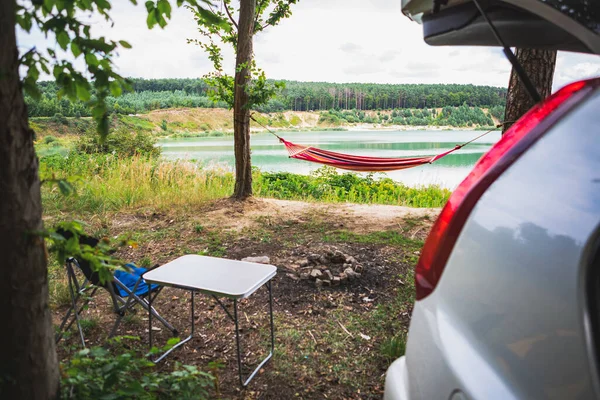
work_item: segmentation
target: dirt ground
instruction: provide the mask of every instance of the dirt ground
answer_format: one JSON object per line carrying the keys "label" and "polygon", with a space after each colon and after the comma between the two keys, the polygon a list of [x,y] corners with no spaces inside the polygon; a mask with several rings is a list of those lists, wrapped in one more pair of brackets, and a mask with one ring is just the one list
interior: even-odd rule
{"label": "dirt ground", "polygon": [[[176,363],[192,364],[206,369],[208,364],[215,361],[223,365],[216,372],[220,390],[214,397],[237,399],[368,399],[381,398],[386,367],[402,352],[413,300],[412,272],[424,239],[439,210],[375,205],[327,204],[265,199],[255,199],[242,204],[224,200],[208,204],[201,210],[173,210],[167,214],[141,210],[88,219],[92,233],[99,236],[132,239],[137,245],[119,249],[120,259],[146,266],[165,263],[184,254],[202,254],[235,259],[251,256],[268,256],[279,272],[273,280],[274,312],[276,342],[273,360],[263,367],[248,388],[242,389],[238,383],[233,324],[214,299],[196,293],[195,337],[158,364],[158,368],[169,369]],[[240,303],[241,338],[244,363],[253,366],[265,355],[269,344],[267,291],[263,288]],[[316,266],[307,260],[335,253],[353,260],[354,267],[361,275],[334,286],[321,286],[305,276]],[[100,345],[104,343],[114,320],[107,292],[98,293],[84,312],[86,341],[88,345]],[[155,302],[156,309],[179,330],[181,338],[187,336],[190,317],[189,292],[166,287]],[[147,345],[148,320],[146,313],[140,310],[123,318],[118,334],[138,336],[142,339],[132,345],[144,350]],[[64,358],[77,349],[76,335],[72,333],[59,345],[59,355]],[[54,293],[54,319],[57,324],[66,310],[68,298]],[[155,320],[153,331],[157,344],[166,343],[171,333]],[[333,263],[321,266],[334,272],[344,267]]]}

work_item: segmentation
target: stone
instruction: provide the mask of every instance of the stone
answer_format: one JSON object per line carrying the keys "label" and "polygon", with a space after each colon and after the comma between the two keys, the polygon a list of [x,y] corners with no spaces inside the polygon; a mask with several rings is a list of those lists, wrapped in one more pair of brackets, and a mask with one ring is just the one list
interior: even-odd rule
{"label": "stone", "polygon": [[308,255],[307,260],[311,263],[318,263],[320,256],[319,254],[313,254],[315,253]]}
{"label": "stone", "polygon": [[338,250],[336,250],[333,255],[333,256],[330,257],[331,262],[335,263],[336,264],[342,264],[346,262],[346,260],[347,256],[342,252]]}
{"label": "stone", "polygon": [[321,271],[320,270],[315,268],[310,273],[310,278],[314,280],[319,278],[323,275]]}
{"label": "stone", "polygon": [[327,280],[323,280],[322,282],[323,286],[331,286],[331,281],[326,279]]}
{"label": "stone", "polygon": [[344,272],[348,277],[351,280],[355,279],[361,276],[361,274],[356,272],[351,268],[346,268],[344,271]]}
{"label": "stone", "polygon": [[324,273],[326,277],[329,281],[333,280],[333,275],[330,270],[328,270],[328,269],[324,271]]}
{"label": "stone", "polygon": [[329,263],[329,258],[327,256],[323,255],[321,257],[320,255],[319,262],[320,264],[325,265]]}
{"label": "stone", "polygon": [[363,271],[363,266],[361,265],[358,265],[354,266],[354,271],[360,273],[364,272]]}
{"label": "stone", "polygon": [[345,273],[341,273],[339,276],[340,282],[341,283],[345,282],[348,278],[346,274]]}
{"label": "stone", "polygon": [[310,277],[311,276],[307,273],[301,273],[300,275],[300,279],[303,280],[308,280]]}
{"label": "stone", "polygon": [[339,285],[341,282],[341,278],[336,276],[332,280],[332,284],[335,286]]}
{"label": "stone", "polygon": [[308,266],[310,262],[309,261],[308,259],[304,259],[300,261],[299,264],[298,264],[300,268],[304,268]]}
{"label": "stone", "polygon": [[269,264],[270,262],[270,258],[267,256],[258,256],[254,257],[247,257],[242,259],[241,261],[248,262],[256,263]]}
{"label": "stone", "polygon": [[316,288],[317,287],[321,287],[323,286],[323,282],[322,280],[317,278],[315,281]]}
{"label": "stone", "polygon": [[299,277],[295,274],[291,273],[287,273],[286,276],[295,281],[299,280]]}
{"label": "stone", "polygon": [[347,256],[345,260],[345,263],[352,265],[356,264],[357,263],[356,259],[352,256]]}
{"label": "stone", "polygon": [[352,264],[347,263],[343,264],[343,268],[342,266],[343,269],[352,268]]}

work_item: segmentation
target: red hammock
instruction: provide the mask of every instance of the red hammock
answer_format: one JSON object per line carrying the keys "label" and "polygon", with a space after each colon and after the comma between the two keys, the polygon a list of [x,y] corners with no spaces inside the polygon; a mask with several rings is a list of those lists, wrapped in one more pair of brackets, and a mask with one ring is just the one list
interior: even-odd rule
{"label": "red hammock", "polygon": [[431,163],[459,149],[477,138],[461,145],[457,145],[452,149],[440,154],[434,156],[403,158],[385,158],[358,156],[339,153],[307,146],[298,145],[278,137],[281,142],[285,145],[291,158],[327,165],[342,169],[363,172],[380,172],[398,170],[409,168]]}

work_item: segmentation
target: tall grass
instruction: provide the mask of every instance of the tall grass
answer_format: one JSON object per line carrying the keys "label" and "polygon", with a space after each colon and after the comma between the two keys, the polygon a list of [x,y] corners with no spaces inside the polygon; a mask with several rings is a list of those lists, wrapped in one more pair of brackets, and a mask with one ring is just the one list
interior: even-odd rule
{"label": "tall grass", "polygon": [[[159,158],[142,156],[122,157],[111,155],[71,155],[67,157],[57,155],[42,158],[40,168],[42,179],[49,177],[55,178],[78,177],[75,196],[65,197],[55,188],[45,187],[42,194],[45,211],[49,213],[74,211],[97,213],[147,207],[159,210],[180,206],[197,206],[214,199],[227,197],[233,192],[234,178],[231,172],[205,169],[190,161],[167,161]],[[416,188],[408,187],[388,179],[373,179],[370,175],[364,178],[353,174],[339,174],[330,168],[323,168],[311,177],[287,173],[265,173],[254,170],[254,191],[257,196],[284,199],[330,202],[346,202],[403,205],[415,207],[440,207],[447,201],[451,191],[435,186]]]}
{"label": "tall grass", "polygon": [[184,161],[170,162],[150,157],[136,156],[129,158],[122,158],[110,155],[72,155],[68,157],[55,156],[42,158],[40,168],[42,179],[46,176],[54,176],[58,178],[78,176],[79,180],[76,184],[76,196],[65,197],[55,188],[44,187],[42,195],[45,211],[51,213],[58,211],[80,211],[96,213],[143,207],[151,207],[159,210],[179,206],[197,206],[208,200],[225,197],[232,193],[234,180],[231,173],[201,170],[196,164]]}

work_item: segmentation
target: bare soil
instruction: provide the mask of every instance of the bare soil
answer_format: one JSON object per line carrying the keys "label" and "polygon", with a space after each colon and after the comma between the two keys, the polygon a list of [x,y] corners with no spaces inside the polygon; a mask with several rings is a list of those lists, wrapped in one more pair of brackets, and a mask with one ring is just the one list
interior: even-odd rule
{"label": "bare soil", "polygon": [[[413,298],[412,271],[424,238],[439,210],[375,205],[336,204],[332,205],[265,199],[255,199],[241,203],[223,200],[208,204],[201,210],[177,210],[159,214],[143,210],[90,219],[95,235],[132,238],[138,245],[120,249],[121,259],[147,265],[162,264],[184,254],[205,254],[234,259],[266,255],[279,271],[273,282],[276,346],[274,357],[258,374],[248,388],[242,389],[238,383],[233,323],[213,299],[196,293],[196,309],[193,317],[196,329],[195,338],[172,353],[158,368],[168,369],[178,362],[206,368],[210,361],[222,362],[223,368],[216,372],[221,391],[215,397],[238,399],[370,399],[381,398],[385,369],[398,353],[388,349],[395,339],[402,340],[408,327]],[[352,257],[364,267],[360,278],[346,281],[342,286],[317,287],[313,281],[298,279],[298,265],[310,255],[324,253],[333,249]],[[267,291],[263,288],[240,304],[243,356],[245,364],[254,365],[265,355],[269,344]],[[103,345],[114,320],[106,292],[99,292],[82,315],[88,322],[85,339],[89,345]],[[155,301],[156,309],[180,330],[180,337],[188,336],[190,292],[166,288]],[[146,350],[148,325],[147,314],[140,309],[136,313],[125,317],[118,334],[138,336],[142,339],[132,344],[141,350]],[[78,348],[75,334],[60,343],[59,354],[63,359]],[[166,343],[171,333],[159,323],[154,323],[156,343]],[[55,307],[54,317],[56,324],[67,309],[64,301]]]}

